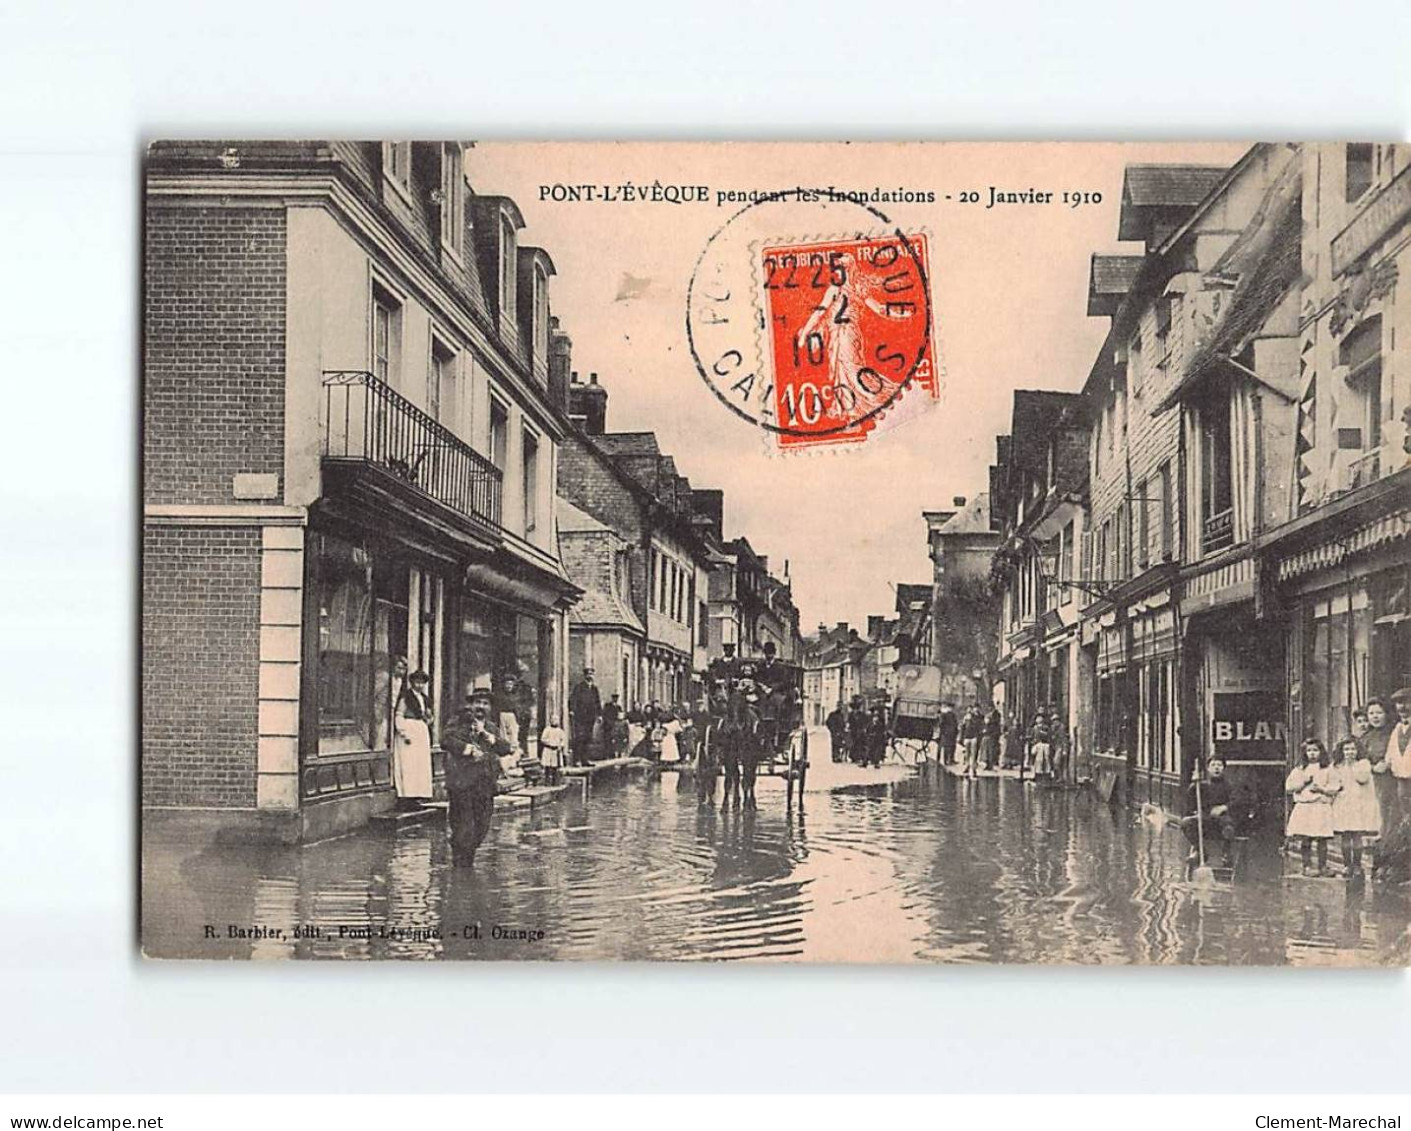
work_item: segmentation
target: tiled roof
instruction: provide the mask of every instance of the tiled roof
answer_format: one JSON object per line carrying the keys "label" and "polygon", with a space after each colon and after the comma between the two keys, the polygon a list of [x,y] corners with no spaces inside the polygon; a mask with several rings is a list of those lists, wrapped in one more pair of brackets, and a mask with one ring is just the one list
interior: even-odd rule
{"label": "tiled roof", "polygon": [[659,455],[660,451],[655,434],[651,432],[625,432],[621,433],[603,433],[592,438],[606,452],[611,455]]}
{"label": "tiled roof", "polygon": [[1094,254],[1091,258],[1087,313],[1091,316],[1111,315],[1115,313],[1122,300],[1131,289],[1145,260],[1143,256]]}
{"label": "tiled roof", "polygon": [[[1237,264],[1225,264],[1225,272],[1238,271],[1238,282],[1222,317],[1189,364],[1180,382],[1156,407],[1155,411],[1165,411],[1219,358],[1237,354],[1255,336],[1302,273],[1302,248],[1301,181],[1292,175],[1271,189],[1272,203],[1265,225],[1242,255],[1230,258],[1243,260],[1242,271]],[[1273,381],[1277,375],[1268,374],[1265,379]]]}
{"label": "tiled roof", "polygon": [[973,534],[994,533],[990,524],[989,503],[989,492],[980,492],[949,520],[939,528],[938,535],[942,537]]}
{"label": "tiled roof", "polygon": [[1137,207],[1168,207],[1191,206],[1201,202],[1229,171],[1229,166],[1192,164],[1136,164],[1127,166],[1124,174],[1123,201]]}

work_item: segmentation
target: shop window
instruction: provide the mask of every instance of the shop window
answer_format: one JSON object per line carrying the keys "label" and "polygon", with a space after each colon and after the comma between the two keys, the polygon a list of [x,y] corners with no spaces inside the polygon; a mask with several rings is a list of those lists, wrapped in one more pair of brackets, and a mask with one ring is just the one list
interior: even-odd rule
{"label": "shop window", "polygon": [[1358,586],[1350,592],[1343,591],[1316,599],[1308,605],[1308,622],[1306,626],[1303,684],[1304,725],[1308,733],[1330,744],[1351,730],[1351,711],[1362,706],[1370,695],[1372,620],[1371,604],[1366,586]]}
{"label": "shop window", "polygon": [[312,540],[316,559],[318,594],[318,753],[327,755],[371,749],[373,739],[373,714],[374,600],[371,556],[363,548],[325,536],[315,535]]}
{"label": "shop window", "polygon": [[1350,203],[1359,200],[1371,186],[1374,178],[1374,145],[1369,143],[1351,143],[1346,146],[1345,169],[1345,200]]}

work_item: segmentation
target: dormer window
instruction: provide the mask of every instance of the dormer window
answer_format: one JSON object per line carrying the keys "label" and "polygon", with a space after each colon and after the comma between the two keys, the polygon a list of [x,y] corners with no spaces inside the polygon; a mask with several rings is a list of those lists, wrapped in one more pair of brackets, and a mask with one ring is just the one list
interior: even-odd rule
{"label": "dormer window", "polygon": [[462,255],[464,248],[465,224],[465,179],[461,152],[458,146],[445,147],[442,164],[442,181],[440,191],[440,229],[442,246],[457,258]]}
{"label": "dormer window", "polygon": [[386,181],[405,196],[410,196],[411,180],[411,142],[383,142],[383,168]]}
{"label": "dormer window", "polygon": [[502,216],[500,220],[501,235],[500,242],[499,282],[501,318],[513,323],[516,304],[516,229],[509,217]]}
{"label": "dormer window", "polygon": [[548,276],[542,265],[535,265],[533,273],[533,354],[536,366],[547,363],[549,338],[549,315]]}

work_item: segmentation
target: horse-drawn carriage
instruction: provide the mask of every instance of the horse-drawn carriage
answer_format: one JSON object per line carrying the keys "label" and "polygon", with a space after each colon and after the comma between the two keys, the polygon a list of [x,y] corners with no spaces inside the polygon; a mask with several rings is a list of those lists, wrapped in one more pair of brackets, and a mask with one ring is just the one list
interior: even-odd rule
{"label": "horse-drawn carriage", "polygon": [[891,706],[888,749],[903,761],[918,762],[923,756],[938,756],[937,724],[943,701],[942,670],[934,665],[902,664],[897,666],[897,690]]}

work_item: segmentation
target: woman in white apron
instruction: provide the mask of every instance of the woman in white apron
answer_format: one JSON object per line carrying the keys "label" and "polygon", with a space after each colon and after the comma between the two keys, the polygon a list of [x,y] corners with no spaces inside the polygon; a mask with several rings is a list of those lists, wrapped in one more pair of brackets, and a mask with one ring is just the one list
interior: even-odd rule
{"label": "woman in white apron", "polygon": [[429,800],[433,793],[430,728],[432,721],[432,709],[429,693],[429,677],[426,672],[418,670],[410,675],[399,697],[395,713],[395,733],[393,747],[393,782],[399,801]]}

